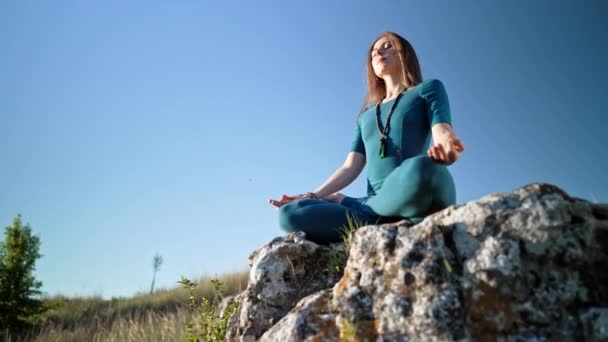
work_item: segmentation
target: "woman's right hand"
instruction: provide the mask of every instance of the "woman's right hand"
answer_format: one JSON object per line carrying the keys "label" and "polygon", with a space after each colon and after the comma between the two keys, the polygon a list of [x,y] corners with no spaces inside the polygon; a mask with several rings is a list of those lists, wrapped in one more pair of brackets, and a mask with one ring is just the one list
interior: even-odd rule
{"label": "woman's right hand", "polygon": [[302,194],[292,196],[288,196],[284,194],[279,201],[271,199],[270,198],[269,203],[272,205],[278,208],[279,208],[283,205],[301,198],[305,196]]}

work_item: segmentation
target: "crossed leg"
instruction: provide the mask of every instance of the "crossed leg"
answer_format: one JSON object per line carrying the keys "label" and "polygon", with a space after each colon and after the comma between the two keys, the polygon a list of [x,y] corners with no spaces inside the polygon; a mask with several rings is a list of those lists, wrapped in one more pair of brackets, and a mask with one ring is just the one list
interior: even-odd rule
{"label": "crossed leg", "polygon": [[289,233],[297,231],[305,231],[307,239],[317,243],[326,244],[340,242],[342,239],[341,227],[347,228],[349,223],[347,215],[352,219],[369,224],[377,222],[378,216],[367,213],[363,211],[340,204],[321,200],[309,199],[295,200],[280,207],[279,212],[279,222],[282,229]]}
{"label": "crossed leg", "polygon": [[332,243],[341,241],[341,233],[340,228],[348,225],[347,215],[360,221],[371,224],[398,217],[408,218],[414,222],[419,222],[426,216],[455,203],[456,194],[453,180],[446,166],[434,161],[426,155],[421,155],[404,160],[401,165],[391,172],[376,195],[360,201],[347,196],[340,204],[321,200],[307,199],[299,200],[285,204],[279,209],[279,222],[282,229],[287,232],[304,231],[309,240],[323,244]]}
{"label": "crossed leg", "polygon": [[425,155],[420,155],[405,160],[388,175],[376,196],[371,197],[364,205],[368,206],[372,211],[382,216],[398,216],[408,218],[418,223],[426,216],[455,203],[456,198],[455,185],[446,165],[437,162]]}

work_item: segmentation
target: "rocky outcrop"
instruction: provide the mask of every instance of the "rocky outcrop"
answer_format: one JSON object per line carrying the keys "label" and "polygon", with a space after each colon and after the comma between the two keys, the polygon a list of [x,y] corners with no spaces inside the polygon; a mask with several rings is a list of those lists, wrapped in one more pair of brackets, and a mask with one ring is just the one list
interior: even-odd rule
{"label": "rocky outcrop", "polygon": [[252,268],[248,288],[240,297],[243,303],[231,322],[229,340],[293,341],[310,340],[414,341],[419,340],[608,340],[608,258],[608,206],[574,198],[553,185],[536,183],[507,193],[493,194],[465,204],[452,206],[430,216],[415,226],[407,223],[361,227],[351,235],[347,264],[333,269],[340,248],[319,246],[300,237],[277,238],[252,254]]}
{"label": "rocky outcrop", "polygon": [[226,298],[220,307],[225,308],[231,301],[238,300],[241,304],[236,314],[231,317],[225,340],[251,341],[255,340],[282,318],[304,297],[332,286],[338,281],[340,274],[327,270],[333,264],[344,264],[346,253],[326,246],[321,246],[304,239],[302,232],[284,237],[277,237],[268,244],[253,252],[249,258],[251,267],[247,289],[236,297]]}
{"label": "rocky outcrop", "polygon": [[293,310],[263,335],[259,341],[271,342],[280,341],[300,341],[315,338],[320,341],[328,341],[337,340],[339,335],[339,330],[336,324],[336,312],[331,301],[331,289],[325,289],[309,296],[301,300]]}

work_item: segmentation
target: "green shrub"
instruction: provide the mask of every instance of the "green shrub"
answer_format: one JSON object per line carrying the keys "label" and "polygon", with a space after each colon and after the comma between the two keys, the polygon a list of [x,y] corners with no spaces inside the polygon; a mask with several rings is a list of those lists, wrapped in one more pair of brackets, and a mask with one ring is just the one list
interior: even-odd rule
{"label": "green shrub", "polygon": [[228,304],[224,311],[223,315],[219,316],[218,309],[219,305],[224,298],[223,284],[220,280],[216,279],[211,280],[214,290],[213,298],[202,297],[199,303],[195,295],[195,290],[198,285],[183,276],[180,282],[189,292],[190,308],[194,311],[194,315],[186,324],[188,335],[188,341],[192,342],[209,341],[211,342],[224,341],[229,321],[232,316],[239,308],[240,302],[235,300]]}

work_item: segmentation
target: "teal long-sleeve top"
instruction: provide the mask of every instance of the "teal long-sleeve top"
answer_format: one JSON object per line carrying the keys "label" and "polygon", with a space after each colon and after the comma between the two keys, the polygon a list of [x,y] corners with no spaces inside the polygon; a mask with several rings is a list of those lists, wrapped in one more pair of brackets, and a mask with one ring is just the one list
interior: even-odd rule
{"label": "teal long-sleeve top", "polygon": [[[426,154],[432,136],[431,129],[437,123],[444,122],[451,125],[451,116],[448,98],[445,88],[442,82],[436,79],[428,79],[417,85],[408,89],[400,98],[392,116],[389,128],[385,156],[384,158],[380,158],[379,153],[381,135],[377,127],[376,106],[371,106],[362,112],[357,121],[354,137],[351,147],[351,151],[365,154],[368,169],[367,182],[367,196],[373,196],[381,188],[385,178],[404,160],[417,155]],[[384,128],[391,107],[396,99],[394,99],[380,105],[380,111],[381,127]]]}

